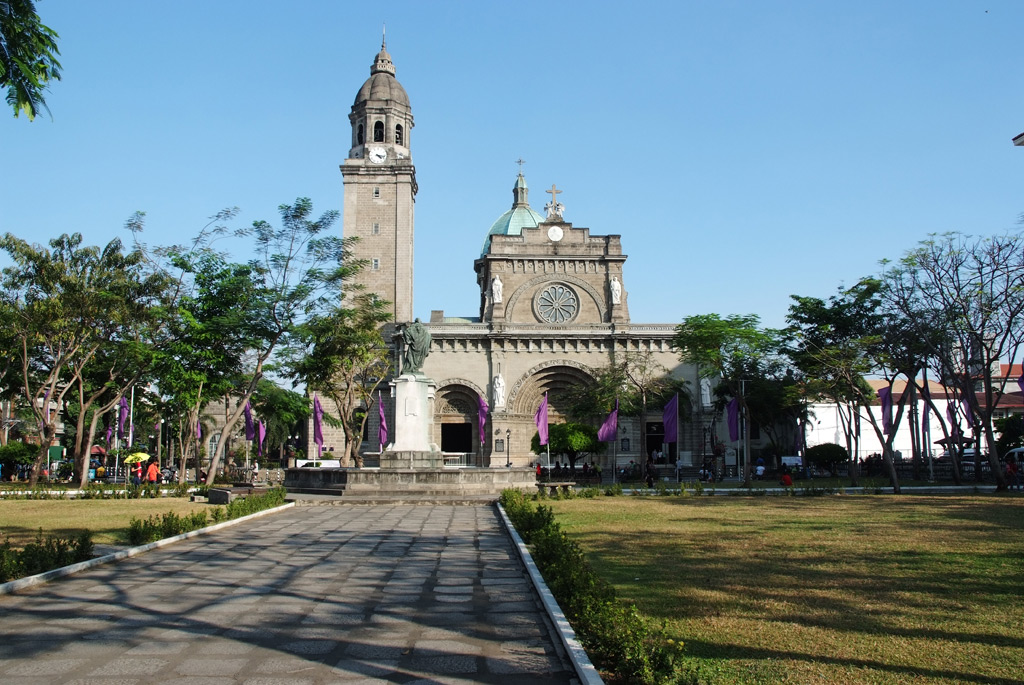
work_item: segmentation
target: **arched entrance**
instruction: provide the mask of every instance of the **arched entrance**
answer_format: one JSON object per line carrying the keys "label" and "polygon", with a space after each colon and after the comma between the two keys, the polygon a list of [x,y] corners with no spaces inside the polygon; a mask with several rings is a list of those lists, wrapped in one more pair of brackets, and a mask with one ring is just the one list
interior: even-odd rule
{"label": "arched entrance", "polygon": [[592,369],[582,364],[565,360],[558,360],[540,364],[521,376],[513,386],[507,405],[508,420],[513,426],[510,459],[515,466],[525,466],[537,460],[538,456],[531,451],[531,443],[536,430],[533,419],[546,393],[548,397],[548,425],[566,422],[564,408],[560,406],[566,396],[594,382]]}
{"label": "arched entrance", "polygon": [[447,384],[436,391],[434,423],[439,446],[445,457],[445,463],[451,465],[480,466],[482,457],[479,442],[478,429],[478,403],[479,391],[466,382],[456,382]]}

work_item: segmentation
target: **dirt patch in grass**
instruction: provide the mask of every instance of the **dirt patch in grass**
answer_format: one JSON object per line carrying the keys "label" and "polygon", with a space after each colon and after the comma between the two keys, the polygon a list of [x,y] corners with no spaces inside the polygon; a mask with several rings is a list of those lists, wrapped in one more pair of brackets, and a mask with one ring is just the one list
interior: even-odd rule
{"label": "dirt patch in grass", "polygon": [[14,547],[19,547],[35,539],[40,528],[46,533],[69,538],[87,529],[92,532],[94,544],[127,545],[126,530],[132,517],[143,519],[168,512],[172,512],[181,515],[212,508],[209,504],[192,502],[184,498],[147,498],[143,499],[96,500],[0,500],[0,542],[9,539]]}
{"label": "dirt patch in grass", "polygon": [[586,549],[595,569],[647,615],[663,620],[682,641],[706,683],[1024,683],[1024,498],[1000,496],[884,496],[812,497],[620,497],[550,502],[563,528]]}

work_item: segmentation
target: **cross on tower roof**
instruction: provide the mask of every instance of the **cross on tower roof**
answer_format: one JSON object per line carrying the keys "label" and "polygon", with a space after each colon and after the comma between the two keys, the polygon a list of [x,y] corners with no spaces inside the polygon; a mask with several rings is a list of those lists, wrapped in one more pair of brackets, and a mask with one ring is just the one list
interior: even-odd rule
{"label": "cross on tower roof", "polygon": [[554,183],[550,189],[545,191],[546,192],[552,194],[552,203],[557,203],[557,194],[564,192],[557,189]]}
{"label": "cross on tower roof", "polygon": [[526,161],[521,158],[518,158],[515,163],[517,163],[519,167],[519,174],[522,175],[522,169],[523,165]]}

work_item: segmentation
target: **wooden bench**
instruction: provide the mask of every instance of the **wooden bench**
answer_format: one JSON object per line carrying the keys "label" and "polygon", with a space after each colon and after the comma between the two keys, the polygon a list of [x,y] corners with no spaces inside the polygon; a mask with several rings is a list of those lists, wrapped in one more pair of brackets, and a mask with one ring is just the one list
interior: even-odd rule
{"label": "wooden bench", "polygon": [[535,484],[542,493],[545,487],[550,488],[550,495],[557,495],[560,488],[567,491],[577,484],[573,481],[561,481],[541,482],[539,481]]}

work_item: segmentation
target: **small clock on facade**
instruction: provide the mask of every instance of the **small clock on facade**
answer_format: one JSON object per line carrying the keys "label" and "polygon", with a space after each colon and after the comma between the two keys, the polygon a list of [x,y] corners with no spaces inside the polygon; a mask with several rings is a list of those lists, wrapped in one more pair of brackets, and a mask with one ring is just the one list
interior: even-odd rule
{"label": "small clock on facade", "polygon": [[383,163],[387,158],[387,152],[385,148],[377,146],[370,148],[368,156],[371,162],[378,164]]}
{"label": "small clock on facade", "polygon": [[548,230],[547,235],[550,240],[555,242],[560,241],[563,237],[563,229],[559,226],[551,226]]}

